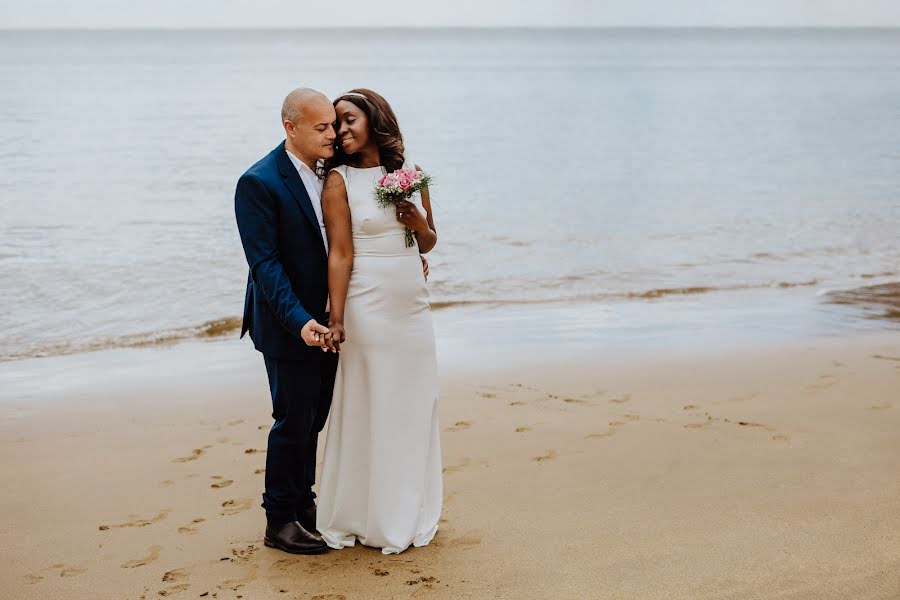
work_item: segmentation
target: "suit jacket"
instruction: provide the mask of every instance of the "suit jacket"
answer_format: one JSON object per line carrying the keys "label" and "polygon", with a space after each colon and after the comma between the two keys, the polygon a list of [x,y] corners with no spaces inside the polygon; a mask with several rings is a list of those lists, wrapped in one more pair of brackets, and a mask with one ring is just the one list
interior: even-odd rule
{"label": "suit jacket", "polygon": [[249,268],[241,337],[248,331],[256,349],[266,355],[278,358],[299,360],[314,357],[321,349],[307,346],[300,337],[301,328],[312,318],[326,325],[327,277],[327,257],[318,221],[301,177],[289,159],[283,141],[279,146],[245,172],[238,181],[235,194],[235,213],[241,240]]}

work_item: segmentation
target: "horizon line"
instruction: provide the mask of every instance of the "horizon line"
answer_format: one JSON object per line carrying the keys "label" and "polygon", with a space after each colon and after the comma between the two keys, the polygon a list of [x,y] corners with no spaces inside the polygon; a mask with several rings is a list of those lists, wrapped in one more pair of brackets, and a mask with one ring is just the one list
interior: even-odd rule
{"label": "horizon line", "polygon": [[791,30],[865,30],[874,30],[889,31],[900,30],[900,25],[876,25],[871,25],[395,25],[389,27],[372,25],[324,26],[299,26],[295,27],[275,26],[256,26],[252,27],[230,26],[156,26],[152,27],[134,26],[90,27],[59,26],[41,27],[0,27],[1,32],[92,32],[143,31],[199,32],[220,31],[322,31],[356,29],[361,30],[449,30],[567,30],[595,31],[600,30]]}

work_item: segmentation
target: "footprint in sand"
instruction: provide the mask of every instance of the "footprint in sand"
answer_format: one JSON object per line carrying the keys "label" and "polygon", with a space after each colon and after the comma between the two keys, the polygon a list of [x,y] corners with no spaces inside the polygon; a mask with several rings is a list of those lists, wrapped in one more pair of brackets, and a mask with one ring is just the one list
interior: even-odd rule
{"label": "footprint in sand", "polygon": [[162,546],[152,546],[148,548],[149,555],[143,558],[127,561],[121,565],[121,568],[135,568],[147,565],[157,560],[159,556]]}
{"label": "footprint in sand", "polygon": [[450,474],[460,472],[471,464],[471,459],[466,456],[459,464],[455,465],[448,466],[443,468],[442,473],[445,474]]}
{"label": "footprint in sand", "polygon": [[233,515],[249,509],[253,506],[254,500],[253,498],[243,498],[241,499],[229,499],[222,503],[223,511],[220,512],[221,515]]}
{"label": "footprint in sand", "polygon": [[241,424],[244,423],[244,420],[240,419],[236,420],[234,420],[227,423],[228,426],[236,426]]}
{"label": "footprint in sand", "polygon": [[324,594],[326,595],[320,595],[312,596],[309,600],[346,600],[346,596],[339,594]]}
{"label": "footprint in sand", "polygon": [[626,393],[621,396],[613,398],[611,398],[607,401],[610,403],[623,403],[628,402],[631,398],[631,394]]}
{"label": "footprint in sand", "polygon": [[871,357],[876,359],[892,361],[896,361],[900,362],[900,357],[896,357],[883,355],[879,354],[873,354],[875,355],[871,355]]}
{"label": "footprint in sand", "polygon": [[575,404],[584,405],[589,404],[586,400],[573,398],[570,398],[566,397],[568,398],[563,398],[563,402],[567,403],[568,404]]}
{"label": "footprint in sand", "polygon": [[480,391],[479,396],[486,398],[492,399],[497,397],[498,396],[494,393],[488,392],[481,392]]}
{"label": "footprint in sand", "polygon": [[377,576],[381,577],[386,576],[390,574],[390,572],[376,567],[377,568],[373,568],[372,573]]}
{"label": "footprint in sand", "polygon": [[218,437],[215,441],[220,444],[225,444],[230,442],[231,438],[223,436],[222,437]]}
{"label": "footprint in sand", "polygon": [[697,405],[689,404],[682,406],[682,410],[695,410],[699,408]]}
{"label": "footprint in sand", "polygon": [[537,456],[532,458],[533,461],[540,463],[552,460],[556,457],[557,454],[555,449],[548,449],[543,455]]}
{"label": "footprint in sand", "polygon": [[482,541],[481,538],[475,535],[468,535],[456,538],[450,541],[450,546],[465,547],[469,547],[481,544]]}
{"label": "footprint in sand", "polygon": [[193,519],[191,523],[187,525],[178,528],[177,531],[182,534],[191,535],[197,533],[197,525],[206,521],[207,520],[200,517]]}
{"label": "footprint in sand", "polygon": [[892,407],[892,404],[889,402],[884,402],[879,404],[870,406],[868,410],[884,410],[888,409]]}
{"label": "footprint in sand", "polygon": [[214,489],[219,489],[227,487],[234,483],[233,480],[222,480],[211,484],[210,487]]}
{"label": "footprint in sand", "polygon": [[167,487],[171,486],[175,484],[175,482],[171,480],[162,480],[159,485],[162,487]]}
{"label": "footprint in sand", "polygon": [[173,582],[184,581],[189,577],[190,573],[185,569],[174,569],[176,570],[169,571],[164,574],[162,578],[162,582]]}
{"label": "footprint in sand", "polygon": [[769,430],[773,430],[773,428],[764,424],[756,422],[740,420],[738,421],[734,421],[724,417],[723,421],[727,423],[731,423],[736,424],[740,426],[751,427],[759,427],[764,428]]}
{"label": "footprint in sand", "polygon": [[688,423],[684,425],[684,428],[695,429],[704,428],[712,424],[716,420],[709,413],[705,413],[706,417],[706,420],[701,422]]}
{"label": "footprint in sand", "polygon": [[778,441],[789,441],[790,437],[784,434],[776,434],[772,436],[772,439]]}
{"label": "footprint in sand", "polygon": [[157,516],[147,519],[138,518],[134,515],[129,515],[134,519],[131,521],[119,524],[109,525],[99,525],[98,530],[105,531],[113,528],[144,527],[162,521],[170,514],[171,509],[162,509]]}
{"label": "footprint in sand", "polygon": [[825,389],[833,386],[838,383],[838,379],[833,375],[830,374],[820,375],[820,382],[806,386],[808,390],[816,390]]}
{"label": "footprint in sand", "polygon": [[617,429],[626,423],[622,421],[610,421],[608,423],[609,431],[602,433],[594,433],[586,435],[584,439],[604,439],[610,437],[616,433]]}
{"label": "footprint in sand", "polygon": [[522,401],[512,401],[507,404],[510,406],[522,406],[527,404],[526,402]]}
{"label": "footprint in sand", "polygon": [[65,578],[78,576],[86,572],[87,569],[77,566],[73,566],[69,567],[64,567],[60,572],[60,577],[65,577]]}
{"label": "footprint in sand", "polygon": [[229,589],[235,591],[256,581],[258,574],[258,566],[254,564],[245,565],[246,570],[244,576],[238,579],[232,579],[224,581],[219,585],[219,589]]}
{"label": "footprint in sand", "polygon": [[166,597],[173,596],[189,589],[191,584],[186,583],[182,583],[165,588],[157,592],[160,597]]}
{"label": "footprint in sand", "polygon": [[183,457],[179,457],[172,460],[172,462],[177,463],[182,463],[192,461],[197,459],[202,456],[205,452],[203,448],[197,448],[192,451],[191,455]]}
{"label": "footprint in sand", "polygon": [[462,431],[470,428],[473,424],[469,421],[458,421],[452,426],[448,427],[444,429],[444,432],[453,432]]}
{"label": "footprint in sand", "polygon": [[264,453],[267,451],[263,449],[252,448],[248,448],[246,449],[245,449],[244,453],[249,455],[250,454]]}
{"label": "footprint in sand", "polygon": [[435,577],[429,576],[421,577],[417,579],[413,580],[409,580],[405,582],[408,585],[416,585],[422,583],[429,584],[440,583]]}
{"label": "footprint in sand", "polygon": [[532,428],[527,426],[520,426],[515,429],[515,432],[520,433],[532,431]]}
{"label": "footprint in sand", "polygon": [[[190,572],[186,569],[182,568],[180,569],[176,569],[166,572],[162,577],[162,582],[167,583],[183,583],[189,578]],[[168,588],[171,594],[174,590],[174,588],[182,586],[175,586],[172,588]],[[177,591],[182,591],[187,588],[185,587]],[[165,595],[161,591],[159,595]]]}

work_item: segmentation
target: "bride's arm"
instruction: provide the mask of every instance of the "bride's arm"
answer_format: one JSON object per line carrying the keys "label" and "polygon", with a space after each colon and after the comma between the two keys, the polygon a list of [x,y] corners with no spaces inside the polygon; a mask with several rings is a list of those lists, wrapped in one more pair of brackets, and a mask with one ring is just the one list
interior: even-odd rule
{"label": "bride's arm", "polygon": [[326,336],[326,346],[333,351],[340,351],[340,344],[346,340],[344,329],[344,312],[351,270],[353,263],[353,250],[350,212],[344,179],[340,174],[332,171],[327,175],[322,194],[322,207],[329,248],[328,261],[328,284],[330,303],[329,332]]}

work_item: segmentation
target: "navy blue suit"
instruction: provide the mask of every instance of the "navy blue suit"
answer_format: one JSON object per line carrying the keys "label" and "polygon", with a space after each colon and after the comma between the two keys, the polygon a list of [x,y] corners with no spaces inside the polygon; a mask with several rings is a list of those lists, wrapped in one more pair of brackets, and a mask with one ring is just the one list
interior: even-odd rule
{"label": "navy blue suit", "polygon": [[296,512],[313,504],[317,438],[324,425],[330,406],[338,355],[305,344],[300,336],[301,329],[311,319],[327,325],[327,256],[317,218],[300,175],[290,160],[282,143],[240,177],[235,194],[235,211],[238,228],[249,269],[241,337],[248,331],[255,346],[264,356],[272,398],[274,424],[269,433],[263,506],[270,521],[285,522],[296,520]]}

